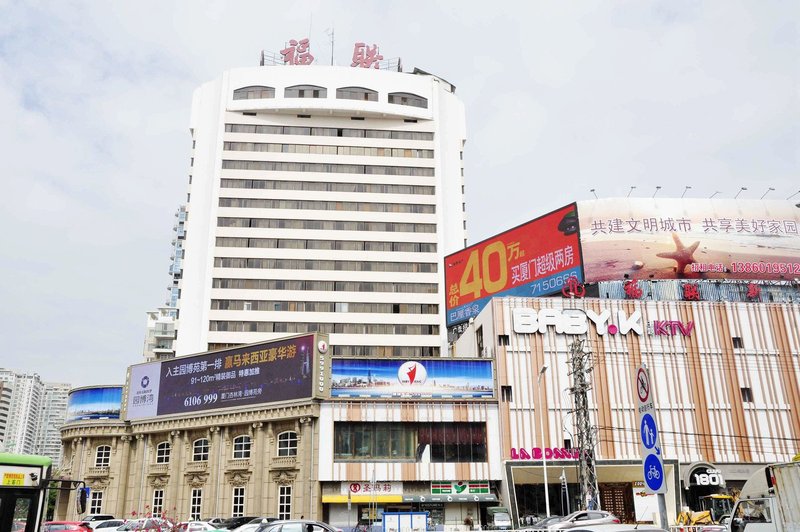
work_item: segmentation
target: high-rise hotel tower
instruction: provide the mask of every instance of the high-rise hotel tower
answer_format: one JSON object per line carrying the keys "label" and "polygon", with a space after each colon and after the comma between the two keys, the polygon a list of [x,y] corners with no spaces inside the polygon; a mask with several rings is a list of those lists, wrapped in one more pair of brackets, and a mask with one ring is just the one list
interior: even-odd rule
{"label": "high-rise hotel tower", "polygon": [[195,90],[191,118],[193,149],[187,204],[183,268],[180,290],[176,355],[180,355],[310,331],[328,332],[335,356],[438,356],[445,351],[443,257],[465,245],[463,154],[465,139],[464,109],[450,82],[418,70],[408,73],[358,68],[315,66],[268,66],[232,70]]}

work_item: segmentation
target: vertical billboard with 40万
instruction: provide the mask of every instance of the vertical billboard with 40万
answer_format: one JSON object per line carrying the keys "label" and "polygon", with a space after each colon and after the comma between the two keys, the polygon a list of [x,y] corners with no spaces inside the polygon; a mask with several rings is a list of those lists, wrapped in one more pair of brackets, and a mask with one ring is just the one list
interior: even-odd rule
{"label": "vertical billboard with 40\u4e07", "polygon": [[323,335],[308,334],[269,342],[168,360],[131,366],[128,373],[125,419],[130,420],[172,414],[184,414],[192,412],[318,397],[327,397],[330,372],[327,337]]}
{"label": "vertical billboard with 40\u4e07", "polygon": [[627,279],[672,279],[681,278],[791,280],[800,276],[800,208],[791,201],[776,200],[614,198],[578,202],[583,263],[587,282]]}
{"label": "vertical billboard with 40\u4e07", "polygon": [[573,203],[536,219],[445,257],[446,313],[446,323],[448,327],[468,320],[476,316],[493,296],[516,296],[533,297],[544,296],[561,291],[569,277],[576,277],[579,283],[583,281],[580,245],[579,225],[576,204]]}

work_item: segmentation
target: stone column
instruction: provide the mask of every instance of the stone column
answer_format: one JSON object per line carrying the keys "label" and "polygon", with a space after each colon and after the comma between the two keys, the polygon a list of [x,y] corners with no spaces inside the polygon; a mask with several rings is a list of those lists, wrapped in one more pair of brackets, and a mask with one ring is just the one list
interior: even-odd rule
{"label": "stone column", "polygon": [[208,481],[206,484],[210,491],[208,500],[204,496],[203,508],[206,512],[215,515],[219,515],[222,503],[221,496],[221,484],[224,480],[222,472],[223,462],[225,455],[225,437],[227,430],[223,433],[219,427],[211,427],[208,431],[210,440]]}
{"label": "stone column", "polygon": [[180,494],[180,486],[184,484],[183,470],[185,446],[180,430],[174,430],[169,433],[170,449],[170,455],[168,465],[169,480],[164,492],[164,511],[171,517],[176,518],[180,508],[179,502]]}
{"label": "stone column", "polygon": [[128,477],[130,473],[130,460],[132,435],[124,435],[120,438],[122,445],[122,450],[120,458],[119,477],[117,480],[117,489],[116,506],[114,512],[114,516],[123,516],[125,512],[125,506],[126,502],[129,498],[128,491]]}
{"label": "stone column", "polygon": [[264,475],[265,461],[265,436],[262,422],[253,422],[251,431],[253,442],[251,453],[251,461],[253,473],[247,491],[247,498],[245,508],[246,512],[258,512],[259,515],[268,515],[262,511],[262,487]]}

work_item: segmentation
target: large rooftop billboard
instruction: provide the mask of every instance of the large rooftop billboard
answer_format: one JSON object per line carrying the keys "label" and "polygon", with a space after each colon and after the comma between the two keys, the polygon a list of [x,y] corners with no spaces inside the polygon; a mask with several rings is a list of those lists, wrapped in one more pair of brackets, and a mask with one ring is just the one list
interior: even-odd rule
{"label": "large rooftop billboard", "polygon": [[327,336],[319,334],[307,334],[264,343],[254,344],[226,350],[131,366],[128,371],[124,419],[131,420],[174,414],[179,414],[284,401],[326,397],[329,392],[330,367]]}
{"label": "large rooftop billboard", "polygon": [[800,208],[788,201],[767,200],[613,198],[578,202],[583,263],[586,282],[628,279],[674,279],[678,278],[715,279],[788,280],[800,277]]}
{"label": "large rooftop billboard", "polygon": [[532,297],[545,296],[561,291],[569,277],[575,276],[579,282],[583,281],[577,212],[574,203],[445,257],[446,323],[448,327],[475,317],[493,296],[521,296]]}
{"label": "large rooftop billboard", "polygon": [[76,388],[69,391],[67,403],[67,413],[66,422],[71,422],[85,420],[112,419],[118,419],[120,415],[123,388],[120,384],[115,386],[95,386]]}

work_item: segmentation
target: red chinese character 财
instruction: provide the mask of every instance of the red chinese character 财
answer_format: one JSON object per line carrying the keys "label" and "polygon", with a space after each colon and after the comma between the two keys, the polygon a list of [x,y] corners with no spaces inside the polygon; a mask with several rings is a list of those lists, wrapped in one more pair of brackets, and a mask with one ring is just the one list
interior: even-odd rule
{"label": "red chinese character \u8d22", "polygon": [[624,291],[628,299],[639,299],[643,293],[643,289],[639,288],[637,280],[629,280],[624,282]]}
{"label": "red chinese character \u8d22", "polygon": [[379,69],[379,61],[383,59],[383,56],[379,54],[378,47],[375,43],[371,48],[362,42],[355,42],[352,60],[351,67],[374,68]]}
{"label": "red chinese character \u8d22", "polygon": [[700,295],[698,285],[695,283],[686,283],[682,285],[684,300],[696,301],[700,301]]}
{"label": "red chinese character \u8d22", "polygon": [[293,39],[289,41],[289,46],[280,52],[283,58],[285,64],[294,65],[308,65],[313,62],[314,58],[310,53],[310,43],[308,38],[297,40]]}

